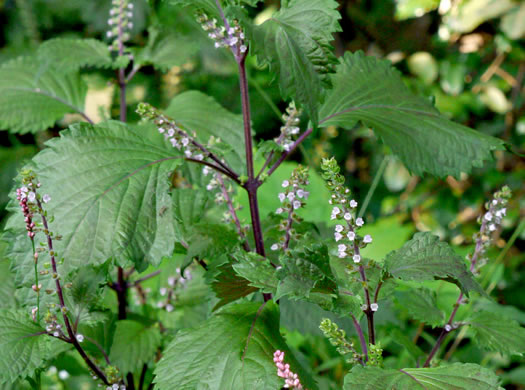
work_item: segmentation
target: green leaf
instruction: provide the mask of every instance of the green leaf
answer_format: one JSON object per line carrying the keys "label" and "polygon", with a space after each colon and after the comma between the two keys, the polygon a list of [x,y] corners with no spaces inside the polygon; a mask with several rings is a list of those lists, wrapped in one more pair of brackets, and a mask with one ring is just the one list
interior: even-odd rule
{"label": "green leaf", "polygon": [[51,65],[62,71],[75,71],[84,67],[109,68],[113,66],[113,62],[107,45],[101,41],[94,39],[82,39],[56,38],[43,42],[38,49],[38,56],[40,61],[45,64]]}
{"label": "green leaf", "polygon": [[491,312],[482,311],[474,315],[474,316],[466,322],[471,326],[475,333],[473,340],[482,348],[499,352],[503,354],[517,354],[522,356],[525,351],[525,328],[520,326],[516,321],[504,317],[498,316]]}
{"label": "green leaf", "polygon": [[0,382],[7,382],[12,383],[18,379],[33,375],[36,369],[42,367],[48,351],[48,336],[38,334],[44,332],[44,329],[32,322],[28,313],[24,311],[6,310],[2,309],[0,312],[0,327],[2,330],[0,333]]}
{"label": "green leaf", "polygon": [[117,321],[114,339],[109,356],[112,363],[119,368],[122,373],[137,372],[147,363],[152,360],[156,353],[157,349],[160,345],[162,340],[158,327],[151,326],[147,326],[139,322],[130,320]]}
{"label": "green leaf", "polygon": [[330,267],[327,247],[323,244],[315,244],[310,247],[303,248],[303,250],[292,251],[281,259],[282,268],[279,272],[280,283],[279,283],[275,297],[276,300],[284,296],[288,296],[291,299],[309,298],[312,289],[325,281],[333,281],[333,276]]}
{"label": "green leaf", "polygon": [[155,371],[157,388],[161,390],[170,390],[175,388],[180,390],[201,389],[213,390],[234,389],[274,390],[281,387],[284,382],[276,374],[276,370],[273,360],[273,354],[277,348],[285,352],[285,361],[290,364],[291,370],[297,373],[302,383],[312,390],[317,388],[300,368],[290,352],[279,332],[279,316],[278,307],[270,301],[265,304],[255,303],[244,303],[225,307],[196,329],[181,331],[167,348]]}
{"label": "green leaf", "polygon": [[410,18],[423,16],[424,14],[434,10],[438,8],[439,4],[439,0],[398,0],[396,3],[396,11],[395,16],[397,20],[404,20]]}
{"label": "green leaf", "polygon": [[[207,144],[211,136],[221,139],[228,149],[224,155],[226,162],[241,176],[245,171],[245,151],[243,129],[243,120],[241,115],[233,114],[224,108],[212,98],[198,91],[188,91],[178,95],[171,101],[169,106],[166,111],[166,114],[173,118],[176,122],[181,124],[191,132],[196,132],[198,140],[203,144]],[[203,115],[203,113],[213,113],[213,115]]]}
{"label": "green leaf", "polygon": [[260,289],[264,293],[275,293],[279,281],[276,276],[275,268],[272,267],[269,261],[261,256],[251,252],[249,253],[240,251],[233,256],[238,260],[238,263],[234,263],[232,267],[238,275],[250,282],[250,286]]}
{"label": "green leaf", "polygon": [[412,288],[408,289],[395,291],[395,299],[401,307],[407,310],[412,318],[435,327],[438,326],[442,326],[445,322],[444,314],[437,306],[435,292],[428,289],[420,288]]}
{"label": "green leaf", "polygon": [[365,56],[362,52],[348,53],[342,58],[336,74],[331,78],[335,88],[329,92],[319,115],[323,127],[334,125],[350,129],[359,121],[372,128],[413,173],[421,175],[425,172],[438,176],[453,175],[457,176],[462,172],[470,172],[473,167],[480,167],[485,160],[491,159],[491,151],[504,148],[502,141],[453,122],[440,114],[429,101],[412,94],[404,84],[399,74],[387,61]]}
{"label": "green leaf", "polygon": [[291,0],[283,4],[280,10],[260,26],[253,27],[253,48],[260,62],[269,64],[273,72],[278,75],[280,88],[285,98],[292,98],[303,106],[314,123],[318,123],[318,107],[322,92],[323,84],[327,85],[329,81],[327,74],[333,72],[333,64],[338,63],[332,51],[333,49],[330,43],[333,39],[332,34],[341,30],[338,22],[340,15],[337,10],[338,4],[333,0]]}
{"label": "green leaf", "polygon": [[458,285],[464,293],[468,294],[468,292],[473,290],[483,295],[486,293],[474,279],[472,273],[467,270],[465,263],[454,251],[447,243],[439,241],[439,237],[435,236],[428,232],[414,234],[416,235],[402,247],[388,254],[385,260],[385,269],[388,273],[397,278],[408,281],[410,280],[421,281],[437,279],[446,279]]}
{"label": "green leaf", "polygon": [[500,381],[492,371],[475,364],[465,364],[457,363],[449,366],[434,368],[406,368],[402,370],[384,369],[373,367],[368,367],[356,366],[352,370],[345,378],[343,390],[384,390],[388,389],[417,390],[493,390],[502,389],[498,386]]}
{"label": "green leaf", "polygon": [[169,32],[163,32],[156,28],[152,27],[148,30],[149,34],[149,39],[147,45],[143,48],[136,51],[135,58],[135,64],[146,65],[152,65],[157,69],[163,71],[167,71],[175,66],[180,66],[186,63],[198,50],[198,46],[191,40],[186,37]]}
{"label": "green leaf", "polygon": [[37,59],[29,57],[22,57],[8,62],[0,66],[0,128],[8,129],[17,133],[37,132],[51,127],[67,113],[83,113],[87,87],[77,74],[61,72],[51,66],[42,65]]}
{"label": "green leaf", "polygon": [[212,288],[220,300],[212,310],[215,310],[231,302],[233,302],[250,294],[258,290],[256,287],[252,287],[250,281],[238,275],[230,263],[226,263],[219,268],[220,271],[212,283]]}
{"label": "green leaf", "polygon": [[187,188],[182,188],[172,192],[173,208],[173,213],[175,221],[175,228],[177,237],[180,239],[188,240],[192,232],[193,227],[199,223],[203,218],[208,206],[209,198],[206,192]]}
{"label": "green leaf", "polygon": [[[174,232],[169,178],[173,170],[181,164],[181,160],[173,156],[173,150],[159,133],[149,127],[131,127],[119,122],[108,121],[95,126],[82,123],[75,125],[47,143],[48,147],[34,158],[35,167],[42,185],[41,193],[51,195],[51,201],[44,207],[55,220],[49,225],[52,231],[63,236],[63,240],[54,242],[59,258],[65,258],[64,264],[60,266],[62,275],[66,275],[73,269],[87,264],[98,265],[112,257],[122,264],[134,263],[139,269],[147,263],[158,264],[162,257],[171,255],[174,247]],[[7,227],[17,231],[23,228],[23,219],[18,208],[13,208],[16,214],[11,217]]]}

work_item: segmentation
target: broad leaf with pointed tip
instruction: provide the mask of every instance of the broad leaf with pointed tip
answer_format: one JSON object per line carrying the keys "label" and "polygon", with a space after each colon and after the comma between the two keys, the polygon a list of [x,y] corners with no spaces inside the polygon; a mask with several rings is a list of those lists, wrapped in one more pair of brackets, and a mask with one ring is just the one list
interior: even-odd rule
{"label": "broad leaf with pointed tip", "polygon": [[492,371],[475,364],[466,364],[456,363],[448,366],[433,368],[406,368],[402,370],[387,369],[383,369],[375,367],[367,367],[357,366],[352,369],[350,373],[345,376],[343,390],[381,390],[392,389],[415,390],[492,390],[503,389],[499,387],[500,380]]}
{"label": "broad leaf with pointed tip", "polygon": [[472,340],[482,348],[499,352],[503,354],[517,354],[521,356],[525,351],[525,328],[519,325],[516,321],[500,316],[496,316],[490,312],[480,312],[475,314],[472,318],[466,321],[472,328],[475,332],[475,336]]}
{"label": "broad leaf with pointed tip", "polygon": [[113,66],[113,62],[107,45],[101,41],[94,39],[82,39],[56,38],[45,41],[38,49],[38,56],[41,61],[46,64],[50,64],[63,71],[74,71],[84,67],[109,68]]}
{"label": "broad leaf with pointed tip", "polygon": [[427,172],[437,176],[453,175],[457,176],[462,172],[470,172],[473,167],[480,167],[485,160],[491,159],[491,151],[504,148],[502,141],[451,121],[439,113],[429,101],[413,94],[404,84],[399,74],[388,61],[366,56],[362,52],[346,53],[340,61],[336,74],[332,76],[333,89],[329,92],[319,114],[321,126],[325,127],[334,125],[350,129],[359,121],[368,126],[398,155],[409,170],[418,175]]}
{"label": "broad leaf with pointed tip", "polygon": [[413,238],[404,245],[400,249],[390,252],[385,259],[385,271],[396,278],[409,281],[411,280],[420,281],[442,279],[448,280],[458,285],[464,293],[468,294],[469,291],[475,291],[485,296],[484,291],[474,279],[472,273],[467,270],[465,263],[462,258],[458,256],[450,246],[444,242],[440,242],[439,237],[435,236],[428,232],[416,233]]}
{"label": "broad leaf with pointed tip", "polygon": [[25,311],[19,311],[2,309],[0,312],[0,327],[2,330],[0,333],[0,383],[5,382],[12,383],[18,379],[33,375],[36,369],[43,366],[45,360],[48,356],[48,346],[49,336],[45,335],[44,329],[31,321],[29,314]]}
{"label": "broad leaf with pointed tip", "polygon": [[340,15],[337,10],[338,4],[333,0],[292,0],[284,3],[280,10],[269,19],[261,25],[253,27],[253,50],[260,62],[269,64],[271,68],[277,75],[281,90],[285,98],[290,97],[303,106],[314,123],[318,123],[318,107],[322,96],[323,86],[329,84],[328,74],[332,72],[336,60],[331,43],[334,33],[341,30],[338,22]]}
{"label": "broad leaf with pointed tip", "polygon": [[[63,236],[63,240],[54,242],[58,257],[66,259],[60,267],[63,277],[73,269],[86,264],[102,264],[109,258],[114,258],[121,264],[134,263],[136,267],[143,268],[147,263],[158,264],[162,257],[172,255],[175,238],[173,225],[172,204],[170,196],[170,177],[174,169],[182,163],[174,154],[174,149],[152,127],[132,127],[119,122],[110,121],[94,126],[83,123],[76,124],[56,138],[47,143],[48,148],[39,153],[33,161],[38,177],[42,184],[39,193],[51,195],[51,201],[43,206],[49,215],[55,218],[50,224],[50,230]],[[18,231],[24,227],[23,218],[17,206],[6,228]]]}
{"label": "broad leaf with pointed tip", "polygon": [[245,303],[224,307],[213,316],[196,329],[180,331],[165,351],[155,370],[157,388],[161,390],[184,389],[204,389],[211,390],[234,389],[275,390],[283,385],[283,380],[276,375],[276,370],[273,360],[273,353],[278,349],[285,352],[285,362],[290,364],[292,371],[298,373],[300,380],[308,389],[313,390],[317,388],[293,357],[279,331],[279,314],[278,307],[270,301],[264,304],[256,303]]}
{"label": "broad leaf with pointed tip", "polygon": [[42,64],[36,58],[24,57],[7,62],[0,67],[0,128],[19,133],[38,132],[46,129],[52,126],[67,113],[83,113],[87,88],[85,84],[76,73],[65,73],[55,68],[50,64]]}

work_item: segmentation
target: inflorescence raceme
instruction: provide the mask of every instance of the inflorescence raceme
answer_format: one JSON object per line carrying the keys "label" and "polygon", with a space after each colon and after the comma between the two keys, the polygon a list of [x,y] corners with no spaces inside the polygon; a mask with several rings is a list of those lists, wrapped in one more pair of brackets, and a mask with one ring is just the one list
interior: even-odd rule
{"label": "inflorescence raceme", "polygon": [[299,116],[301,115],[301,111],[297,109],[293,100],[286,109],[286,113],[282,116],[284,123],[280,130],[281,134],[274,140],[277,144],[282,146],[285,151],[289,151],[294,143],[294,137],[298,135],[300,131],[299,125],[300,121]]}
{"label": "inflorescence raceme", "polygon": [[285,379],[285,385],[282,387],[289,389],[303,390],[304,389],[300,382],[297,374],[292,372],[288,363],[284,363],[284,352],[278,350],[275,351],[273,360],[277,368],[277,375],[280,377]]}
{"label": "inflorescence raceme", "polygon": [[187,158],[192,158],[196,160],[202,160],[206,157],[203,151],[194,141],[196,134],[190,135],[179,125],[161,113],[154,107],[146,103],[140,103],[137,108],[137,112],[140,116],[153,122],[157,127],[159,133],[163,134],[166,140],[168,140],[173,147],[183,152],[184,156]]}
{"label": "inflorescence raceme", "polygon": [[245,42],[245,35],[236,19],[231,23],[228,22],[227,26],[220,24],[215,18],[209,19],[211,18],[207,15],[203,13],[197,16],[198,21],[211,39],[215,42],[215,47],[220,48],[227,47],[231,49],[234,55],[238,58],[244,55],[248,48]]}
{"label": "inflorescence raceme", "polygon": [[278,194],[279,199],[282,205],[276,210],[276,214],[283,214],[287,217],[279,224],[279,230],[285,232],[279,243],[276,243],[271,246],[272,251],[280,249],[288,250],[290,241],[292,238],[296,240],[300,237],[292,227],[293,222],[301,222],[302,220],[296,213],[297,210],[304,206],[309,194],[305,187],[309,185],[308,174],[308,170],[302,166],[298,166],[293,172],[289,180],[284,180],[282,184],[284,191]]}
{"label": "inflorescence raceme", "polygon": [[478,218],[478,223],[480,223],[480,231],[475,234],[473,238],[476,244],[474,253],[467,255],[467,259],[471,262],[471,272],[477,272],[488,260],[484,255],[486,251],[492,244],[492,234],[499,229],[506,214],[506,207],[511,196],[511,192],[509,187],[505,186],[499,191],[494,194],[493,199],[485,204],[486,213]]}
{"label": "inflorescence raceme", "polygon": [[319,327],[320,329],[328,339],[332,345],[336,347],[337,351],[343,356],[345,357],[347,362],[351,364],[359,364],[364,365],[364,360],[363,356],[356,351],[353,341],[347,339],[345,330],[339,328],[337,324],[333,322],[329,319],[325,318],[322,321]]}
{"label": "inflorescence raceme", "polygon": [[130,39],[130,35],[129,31],[133,28],[133,24],[131,20],[133,16],[132,9],[133,11],[133,4],[128,0],[112,0],[112,7],[110,10],[110,16],[108,20],[108,24],[110,27],[106,34],[109,39],[113,39],[109,47],[110,51],[119,51],[123,50],[123,44]]}

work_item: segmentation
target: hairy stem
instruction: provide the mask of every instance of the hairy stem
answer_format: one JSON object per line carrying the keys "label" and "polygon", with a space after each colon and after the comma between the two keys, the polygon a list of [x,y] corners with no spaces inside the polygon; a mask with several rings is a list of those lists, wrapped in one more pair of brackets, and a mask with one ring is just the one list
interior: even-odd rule
{"label": "hairy stem", "polygon": [[368,355],[367,344],[361,327],[355,316],[352,313],[351,316],[353,322],[360,341],[362,352],[363,353],[365,362],[369,361],[368,360]]}
{"label": "hairy stem", "polygon": [[55,259],[52,239],[49,233],[49,227],[41,202],[37,199],[36,201],[46,234],[48,247],[50,253],[53,276],[55,279],[55,284],[60,307],[66,329],[68,333],[69,341],[74,347],[89,367],[95,374],[99,378],[107,385],[110,385],[103,371],[91,360],[78,341],[70,323],[65,304],[62,287],[60,282],[60,278],[58,275],[56,259]]}
{"label": "hairy stem", "polygon": [[222,175],[218,174],[216,176],[221,188],[221,191],[224,197],[228,207],[229,212],[235,224],[238,234],[242,240],[243,246],[246,251],[251,251],[250,247],[248,243],[235,209],[224,182]]}

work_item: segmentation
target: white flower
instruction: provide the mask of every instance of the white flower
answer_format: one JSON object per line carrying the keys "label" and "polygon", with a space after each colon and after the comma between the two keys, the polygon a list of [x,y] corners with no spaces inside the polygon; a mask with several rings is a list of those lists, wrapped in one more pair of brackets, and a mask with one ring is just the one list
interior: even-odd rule
{"label": "white flower", "polygon": [[[169,285],[173,287],[176,283],[177,279],[175,277],[171,276],[172,277],[169,277],[167,281]],[[178,273],[180,274],[180,270]]]}
{"label": "white flower", "polygon": [[339,214],[342,211],[336,206],[335,206],[332,211],[332,214],[335,215]]}
{"label": "white flower", "polygon": [[490,224],[489,227],[489,231],[495,231],[496,229],[496,225],[494,224]]}
{"label": "white flower", "polygon": [[356,208],[358,204],[357,201],[356,201],[352,199],[349,204],[351,208]]}
{"label": "white flower", "polygon": [[274,251],[278,250],[279,249],[279,245],[278,244],[274,244],[271,246],[271,250]]}
{"label": "white flower", "polygon": [[288,180],[284,180],[282,183],[282,187],[284,188],[288,187],[290,183],[289,182]]}
{"label": "white flower", "polygon": [[66,370],[63,370],[59,371],[58,375],[61,380],[65,380],[70,376],[68,372]]}
{"label": "white flower", "polygon": [[60,333],[59,335],[59,332],[55,331],[53,334],[54,337],[59,337]]}
{"label": "white flower", "polygon": [[165,296],[167,292],[167,289],[165,287],[161,287],[159,291],[161,296]]}
{"label": "white flower", "polygon": [[339,224],[335,226],[335,231],[339,233],[343,231],[344,229],[345,228],[341,225]]}
{"label": "white flower", "polygon": [[184,153],[187,158],[190,158],[192,156],[192,152],[190,150],[186,150]]}
{"label": "white flower", "polygon": [[361,260],[361,256],[357,254],[356,253],[353,257],[354,264],[355,263],[359,263]]}
{"label": "white flower", "polygon": [[206,187],[208,191],[209,191],[213,190],[214,186],[214,185],[210,183],[210,185],[209,183]]}
{"label": "white flower", "polygon": [[347,234],[347,238],[351,241],[354,241],[355,240],[355,236],[356,236],[354,232],[350,231],[352,232],[350,232]]}
{"label": "white flower", "polygon": [[351,214],[347,212],[347,213],[344,214],[344,218],[346,221],[350,221],[352,219],[352,215]]}
{"label": "white flower", "polygon": [[345,258],[347,255],[347,253],[343,251],[339,251],[341,252],[338,252],[338,257],[341,258]]}
{"label": "white flower", "polygon": [[278,196],[279,200],[282,202],[286,199],[286,195],[283,193],[279,193]]}
{"label": "white flower", "polygon": [[169,137],[171,137],[175,134],[175,130],[172,128],[170,128],[167,133]]}
{"label": "white flower", "polygon": [[82,334],[78,334],[77,333],[76,338],[79,343],[82,343],[84,340],[84,336]]}
{"label": "white flower", "polygon": [[356,225],[360,227],[363,226],[364,222],[362,218],[357,218],[356,221]]}
{"label": "white flower", "polygon": [[275,213],[278,214],[280,214],[284,212],[283,208],[278,208]]}
{"label": "white flower", "polygon": [[187,146],[188,145],[190,141],[189,138],[185,137],[181,139],[181,142],[183,146]]}
{"label": "white flower", "polygon": [[207,166],[204,166],[202,170],[203,175],[206,176],[210,173],[211,169]]}
{"label": "white flower", "polygon": [[287,195],[287,197],[291,202],[294,198],[295,200],[295,194],[293,192],[289,192]]}
{"label": "white flower", "polygon": [[487,221],[491,221],[493,217],[491,213],[489,212],[487,212],[484,216],[485,220]]}
{"label": "white flower", "polygon": [[343,238],[343,237],[340,233],[336,232],[334,235],[335,239],[336,242]]}
{"label": "white flower", "polygon": [[305,194],[305,192],[301,189],[300,188],[297,192],[297,197],[299,198],[303,198]]}
{"label": "white flower", "polygon": [[240,47],[240,51],[241,53],[245,53],[247,50],[247,46],[245,45],[241,45]]}
{"label": "white flower", "polygon": [[32,191],[28,193],[27,197],[30,202],[33,202],[36,198],[36,194]]}
{"label": "white flower", "polygon": [[377,303],[373,303],[370,305],[370,309],[374,312],[376,312],[378,309],[378,305]]}
{"label": "white flower", "polygon": [[360,306],[361,310],[366,311],[368,307],[367,304],[364,304]]}
{"label": "white flower", "polygon": [[51,199],[51,198],[48,194],[44,194],[42,199],[44,203],[48,203]]}
{"label": "white flower", "polygon": [[119,390],[119,385],[117,384],[113,384],[112,387],[113,390]]}
{"label": "white flower", "polygon": [[506,208],[502,208],[502,209],[497,211],[496,214],[497,217],[501,217],[506,215]]}
{"label": "white flower", "polygon": [[365,236],[363,240],[364,243],[371,243],[372,241],[372,237],[369,235],[365,235]]}
{"label": "white flower", "polygon": [[26,193],[28,192],[28,188],[25,186],[24,186],[20,188],[20,190],[22,193]]}
{"label": "white flower", "polygon": [[347,248],[348,247],[344,244],[340,244],[339,246],[338,244],[338,251],[345,251]]}
{"label": "white flower", "polygon": [[170,304],[167,304],[165,309],[166,309],[167,312],[172,312],[174,310],[174,306]]}
{"label": "white flower", "polygon": [[452,329],[451,325],[450,324],[446,324],[444,328],[446,332],[450,332]]}
{"label": "white flower", "polygon": [[301,202],[297,200],[293,202],[293,208],[295,209],[299,209],[301,206]]}

